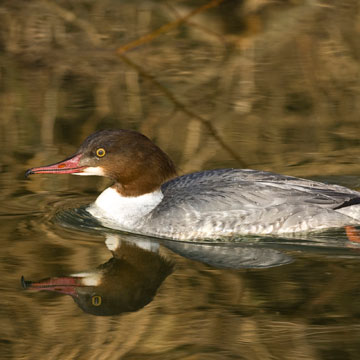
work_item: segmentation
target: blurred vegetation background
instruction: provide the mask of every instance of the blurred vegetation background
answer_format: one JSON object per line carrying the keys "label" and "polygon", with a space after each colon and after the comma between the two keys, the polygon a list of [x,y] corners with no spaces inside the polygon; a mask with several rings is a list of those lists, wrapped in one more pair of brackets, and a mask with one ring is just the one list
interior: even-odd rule
{"label": "blurred vegetation background", "polygon": [[118,55],[116,50],[166,24],[176,21],[209,2],[203,1],[163,1],[69,0],[50,1],[40,0],[13,0],[0,3],[1,94],[0,137],[8,152],[22,150],[33,153],[54,145],[58,147],[67,144],[78,145],[83,138],[98,128],[123,127],[136,129],[151,137],[175,159],[182,173],[210,166],[236,166],[264,168],[291,173],[296,164],[296,173],[304,176],[318,174],[320,165],[325,173],[352,172],[345,165],[359,157],[360,153],[349,146],[358,144],[360,94],[359,77],[359,3],[355,0],[318,1],[314,0],[247,0],[241,1],[225,0],[137,47]]}
{"label": "blurred vegetation background", "polygon": [[[148,1],[132,0],[0,0],[0,117],[0,167],[2,252],[0,256],[1,286],[4,304],[1,308],[0,358],[99,359],[357,359],[360,348],[359,337],[358,262],[305,257],[286,267],[257,271],[220,271],[168,253],[177,261],[177,271],[164,282],[155,300],[141,311],[118,318],[97,318],[86,316],[67,298],[41,294],[29,295],[21,292],[19,281],[21,274],[34,279],[90,269],[107,260],[110,255],[99,236],[65,229],[52,221],[53,212],[73,203],[90,202],[85,192],[97,193],[105,184],[87,177],[53,177],[50,182],[45,176],[23,181],[25,169],[59,160],[73,152],[86,136],[98,129],[110,127],[135,129],[148,135],[176,161],[180,173],[215,167],[250,167],[301,176],[359,175],[360,41],[360,2],[355,0],[225,0],[221,1],[199,0]],[[348,177],[339,183],[359,187],[358,177]],[[137,47],[126,46],[152,33]]]}

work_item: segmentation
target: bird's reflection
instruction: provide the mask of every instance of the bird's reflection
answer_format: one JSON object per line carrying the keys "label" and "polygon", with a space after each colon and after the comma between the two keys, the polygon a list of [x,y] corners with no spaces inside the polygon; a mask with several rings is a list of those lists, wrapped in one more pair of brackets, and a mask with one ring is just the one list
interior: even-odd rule
{"label": "bird's reflection", "polygon": [[[42,290],[58,292],[72,296],[75,302],[83,311],[95,315],[114,315],[126,312],[135,311],[143,307],[152,300],[161,284],[173,270],[173,262],[158,253],[160,244],[158,240],[132,235],[106,234],[106,244],[113,256],[110,260],[93,270],[66,276],[48,278],[35,282],[26,280],[22,277],[21,282],[24,289],[36,291]],[[210,244],[199,244],[170,241],[163,240],[162,244],[174,252],[184,257],[207,264],[214,267],[235,269],[244,268],[266,268],[286,264],[292,261],[290,257],[279,251],[268,248],[250,246]]]}
{"label": "bird's reflection", "polygon": [[29,290],[42,290],[53,291],[70,295],[82,310],[93,315],[114,315],[126,312],[135,311],[143,307],[151,301],[155,295],[158,288],[165,278],[172,272],[173,263],[156,253],[152,244],[144,249],[140,244],[121,241],[114,236],[107,236],[107,245],[112,251],[113,257],[105,263],[99,266],[94,270],[69,276],[49,278],[37,282],[27,281],[22,277],[22,287]]}

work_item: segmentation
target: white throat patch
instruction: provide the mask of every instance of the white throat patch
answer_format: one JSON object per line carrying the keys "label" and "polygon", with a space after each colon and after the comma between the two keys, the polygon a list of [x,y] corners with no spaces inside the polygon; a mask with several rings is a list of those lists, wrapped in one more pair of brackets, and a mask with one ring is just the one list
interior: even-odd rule
{"label": "white throat patch", "polygon": [[150,212],[162,201],[163,197],[161,190],[157,190],[153,192],[139,196],[133,197],[128,197],[120,195],[114,188],[110,187],[101,193],[94,203],[87,208],[87,211],[92,215],[98,219],[105,225],[111,224],[111,227],[114,227],[114,222],[120,229],[127,229],[131,230],[139,224],[140,224],[142,218]]}
{"label": "white throat patch", "polygon": [[76,173],[71,174],[73,175],[89,176],[93,175],[98,176],[105,176],[105,174],[102,167],[100,166],[96,167],[88,167],[82,170],[82,172]]}

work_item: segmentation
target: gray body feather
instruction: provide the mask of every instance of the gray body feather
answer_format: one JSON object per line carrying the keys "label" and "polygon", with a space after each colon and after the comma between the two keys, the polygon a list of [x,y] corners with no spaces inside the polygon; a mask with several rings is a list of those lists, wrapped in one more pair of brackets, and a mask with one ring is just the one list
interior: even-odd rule
{"label": "gray body feather", "polygon": [[182,176],[163,184],[162,189],[164,197],[160,204],[145,217],[137,229],[142,233],[157,236],[182,240],[186,239],[231,237],[236,235],[257,234],[278,234],[311,231],[357,224],[360,222],[360,193],[338,185],[333,185],[261,171],[251,170],[226,169],[205,171]]}

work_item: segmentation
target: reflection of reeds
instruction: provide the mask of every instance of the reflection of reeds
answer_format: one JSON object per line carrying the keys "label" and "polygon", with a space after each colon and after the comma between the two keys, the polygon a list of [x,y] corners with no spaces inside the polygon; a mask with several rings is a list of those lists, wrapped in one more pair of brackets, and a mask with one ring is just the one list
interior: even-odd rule
{"label": "reflection of reeds", "polygon": [[[1,9],[2,87],[0,123],[2,140],[8,151],[2,155],[1,163],[16,165],[10,153],[24,151],[27,164],[22,163],[18,170],[52,160],[56,153],[52,144],[65,142],[73,146],[99,127],[133,127],[146,133],[175,158],[181,172],[194,171],[208,166],[249,166],[304,176],[326,174],[358,173],[358,168],[347,165],[356,162],[360,154],[357,145],[359,81],[357,56],[358,42],[350,40],[357,37],[356,12],[349,1],[347,7],[342,4],[322,7],[306,3],[256,6],[250,1],[241,6],[219,6],[211,12],[204,11],[187,23],[119,58],[114,53],[121,45],[148,34],[166,22],[176,24],[197,9],[141,5],[119,5],[117,1],[96,2],[93,7],[70,6],[64,3],[34,1],[5,3]],[[42,182],[30,186],[44,186]]]}
{"label": "reflection of reeds", "polygon": [[[210,11],[205,11],[181,26],[127,53],[122,59],[116,55],[116,49],[152,32],[166,23],[173,23],[206,3],[171,3],[171,8],[159,2],[81,1],[30,1],[11,0],[0,4],[1,87],[0,138],[4,148],[0,155],[2,200],[12,209],[5,209],[10,217],[2,223],[2,247],[7,250],[0,264],[4,305],[0,310],[0,354],[6,358],[117,358],[148,359],[151,353],[157,359],[231,359],[320,359],[322,346],[329,344],[329,333],[335,333],[331,347],[344,350],[344,344],[358,344],[359,327],[350,322],[345,328],[341,319],[351,319],[357,311],[353,301],[356,297],[357,276],[350,278],[344,267],[328,264],[315,271],[306,288],[306,273],[297,266],[266,271],[222,272],[178,258],[178,271],[166,280],[154,302],[139,312],[110,320],[85,316],[65,297],[28,296],[13,290],[22,274],[30,276],[58,275],[60,263],[72,273],[98,265],[109,256],[97,237],[87,244],[90,236],[50,227],[35,214],[34,224],[22,218],[25,196],[26,192],[38,194],[26,206],[43,211],[40,194],[45,191],[48,204],[60,197],[59,193],[69,181],[74,192],[95,189],[91,179],[74,180],[68,177],[39,178],[35,181],[21,182],[24,169],[56,160],[71,153],[84,137],[100,127],[127,127],[143,131],[174,157],[181,171],[191,171],[210,166],[240,166],[243,161],[249,166],[304,176],[360,172],[352,165],[359,160],[358,136],[359,122],[359,34],[357,1],[336,0],[329,4],[305,1],[226,1]],[[327,325],[316,324],[319,312],[326,321],[328,308],[334,309]],[[355,359],[358,354],[356,346],[348,346],[344,357]],[[305,261],[304,269],[314,265]]]}
{"label": "reflection of reeds", "polygon": [[150,43],[159,36],[163,35],[185,23],[189,21],[192,17],[201,13],[211,8],[216,7],[221,4],[225,0],[212,0],[207,3],[193,10],[185,16],[179,18],[164,25],[152,32],[142,36],[136,40],[124,45],[120,46],[116,51],[119,55],[123,55],[126,52],[130,51],[139,46]]}
{"label": "reflection of reeds", "polygon": [[[193,152],[182,157],[180,167],[187,171],[203,166],[210,161],[216,164],[220,159],[233,166],[263,166],[270,162],[274,170],[284,171],[287,164],[312,164],[313,156],[328,164],[327,154],[343,149],[358,127],[357,115],[359,86],[357,61],[358,43],[350,40],[357,37],[356,19],[350,0],[347,7],[334,3],[331,8],[309,3],[266,4],[249,0],[242,7],[226,1],[211,11],[204,11],[184,25],[185,14],[192,14],[202,7],[185,9],[150,4],[120,4],[114,1],[97,2],[87,7],[58,2],[13,2],[2,5],[1,46],[3,50],[3,111],[1,122],[9,147],[17,146],[22,129],[26,129],[28,143],[39,137],[43,145],[57,141],[72,129],[72,143],[78,143],[89,133],[102,126],[133,127],[146,130],[166,151],[175,152],[182,143]],[[134,39],[147,39],[145,46],[138,47],[120,60],[115,56],[115,49],[124,49]],[[160,39],[146,36],[166,22],[183,25],[165,33]],[[188,132],[193,120],[202,122],[196,136]],[[304,175],[317,173],[318,164],[303,166]],[[327,172],[339,171],[341,164],[334,168],[328,168]],[[151,81],[141,81],[144,76]]]}

